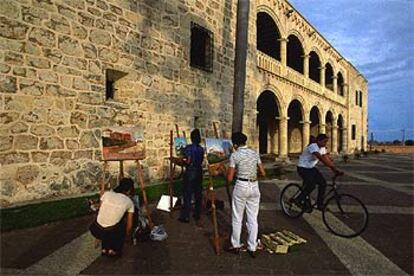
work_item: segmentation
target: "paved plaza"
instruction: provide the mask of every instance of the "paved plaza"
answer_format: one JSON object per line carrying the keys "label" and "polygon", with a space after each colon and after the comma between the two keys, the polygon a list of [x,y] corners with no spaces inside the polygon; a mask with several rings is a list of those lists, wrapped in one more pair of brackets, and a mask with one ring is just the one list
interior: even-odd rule
{"label": "paved plaza", "polygon": [[[358,197],[367,205],[370,214],[368,228],[360,237],[349,239],[340,238],[333,235],[323,225],[320,212],[316,211],[294,220],[286,218],[280,211],[279,200],[280,190],[287,184],[293,182],[300,183],[300,179],[296,174],[294,165],[287,166],[288,173],[281,179],[264,180],[260,184],[262,197],[259,218],[259,233],[266,233],[287,229],[305,238],[309,241],[296,250],[285,255],[272,255],[266,252],[260,252],[254,260],[246,253],[236,255],[224,252],[216,257],[211,243],[212,231],[211,217],[207,214],[202,217],[203,227],[198,229],[192,220],[189,225],[177,222],[178,212],[174,213],[172,218],[166,213],[154,210],[153,217],[156,224],[164,224],[169,236],[167,240],[162,242],[141,242],[135,246],[127,244],[122,257],[113,259],[100,256],[99,250],[94,248],[94,240],[87,230],[90,223],[93,219],[92,215],[33,228],[1,233],[1,274],[79,274],[274,274],[282,275],[301,274],[328,275],[368,274],[381,275],[413,275],[413,218],[414,214],[413,201],[413,174],[414,156],[406,154],[378,154],[345,163],[338,160],[338,167],[345,171],[346,175],[340,181],[342,190]],[[222,236],[227,238],[231,230],[231,219],[225,189],[217,189],[217,197],[226,202],[225,210],[218,212],[219,227]],[[321,169],[327,178],[331,175],[327,170]]]}

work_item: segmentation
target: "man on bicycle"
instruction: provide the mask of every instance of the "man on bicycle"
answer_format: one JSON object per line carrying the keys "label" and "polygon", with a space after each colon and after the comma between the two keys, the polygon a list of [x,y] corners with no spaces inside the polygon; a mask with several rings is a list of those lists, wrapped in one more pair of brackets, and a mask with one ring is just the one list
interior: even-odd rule
{"label": "man on bicycle", "polygon": [[[315,167],[319,160],[326,166],[332,170],[335,175],[343,173],[335,168],[333,163],[331,159],[326,155],[326,145],[329,139],[327,135],[323,134],[319,134],[316,138],[316,141],[313,141],[308,145],[300,156],[297,168],[298,173],[303,180],[304,186],[302,191],[300,195],[295,199],[294,198],[294,203],[302,207],[304,202],[307,197],[314,189],[316,184],[318,184],[317,209],[321,210],[323,205],[323,198],[325,193],[326,187],[326,180],[317,168]],[[308,202],[304,203],[307,204]]]}

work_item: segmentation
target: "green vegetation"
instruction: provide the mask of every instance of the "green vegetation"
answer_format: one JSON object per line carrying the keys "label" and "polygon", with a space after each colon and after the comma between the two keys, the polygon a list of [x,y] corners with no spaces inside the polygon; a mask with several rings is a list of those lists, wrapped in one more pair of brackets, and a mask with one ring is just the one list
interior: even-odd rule
{"label": "green vegetation", "polygon": [[[97,200],[99,197],[97,193],[96,195],[90,196],[58,200],[32,204],[12,208],[2,209],[0,211],[0,219],[1,231],[6,231],[37,226],[47,223],[81,216],[90,213],[88,202],[89,199]],[[149,202],[156,202],[162,194],[168,194],[168,183],[164,182],[146,187],[146,192]],[[175,194],[182,194],[182,180],[174,180],[174,188]],[[214,187],[220,187],[225,185],[224,179],[222,178],[214,178]],[[208,183],[208,179],[204,179],[203,186],[207,187]],[[140,194],[139,189],[136,190]]]}

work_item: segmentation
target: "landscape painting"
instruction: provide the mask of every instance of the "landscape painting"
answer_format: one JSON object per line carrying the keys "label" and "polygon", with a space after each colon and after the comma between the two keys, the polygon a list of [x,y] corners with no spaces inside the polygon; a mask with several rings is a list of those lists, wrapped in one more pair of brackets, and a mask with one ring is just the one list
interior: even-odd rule
{"label": "landscape painting", "polygon": [[175,137],[174,142],[175,152],[177,157],[184,157],[185,155],[185,148],[187,145],[187,141],[185,137]]}
{"label": "landscape painting", "polygon": [[143,129],[140,127],[113,126],[115,127],[108,127],[103,129],[102,136],[102,141],[103,149],[102,151],[104,160],[141,160],[145,158],[144,133]]}
{"label": "landscape painting", "polygon": [[232,151],[232,145],[231,140],[227,139],[220,139],[206,138],[206,144],[207,160],[209,164],[212,164],[224,161],[228,159],[229,158]]}

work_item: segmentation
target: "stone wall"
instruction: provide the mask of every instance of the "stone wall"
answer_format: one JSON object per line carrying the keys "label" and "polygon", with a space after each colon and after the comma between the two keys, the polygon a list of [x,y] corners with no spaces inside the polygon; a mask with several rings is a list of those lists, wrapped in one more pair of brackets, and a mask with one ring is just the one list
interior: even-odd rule
{"label": "stone wall", "polygon": [[[144,129],[147,158],[142,162],[148,186],[166,177],[168,165],[165,159],[169,152],[169,132],[177,123],[188,134],[192,127],[212,128],[212,122],[218,122],[220,129],[230,133],[232,116],[233,72],[237,0],[0,0],[0,206],[8,206],[17,202],[98,191],[98,181],[102,177],[101,150],[101,132],[104,127],[116,125],[141,125]],[[311,108],[316,106],[320,115],[320,131],[325,132],[324,116],[331,111],[334,120],[342,116],[344,120],[344,141],[354,147],[350,138],[350,123],[359,120],[359,133],[366,133],[366,104],[362,109],[352,106],[352,91],[356,89],[367,91],[366,80],[358,77],[358,72],[298,13],[287,16],[291,6],[286,0],[250,0],[250,14],[243,130],[248,134],[250,145],[258,148],[257,99],[262,92],[268,90],[275,95],[278,108],[278,118],[273,118],[269,130],[268,149],[284,158],[290,151],[299,152],[308,140]],[[301,39],[306,55],[311,50],[318,51],[323,62],[331,61],[335,73],[341,71],[347,84],[346,95],[341,96],[287,67],[285,63],[271,60],[256,49],[256,15],[257,11],[266,12],[276,21],[283,41],[292,33]],[[191,31],[191,21],[211,31],[214,37],[213,71],[207,72],[191,67],[189,63]],[[116,91],[113,99],[105,99],[106,72],[117,72],[121,75],[114,84]],[[303,117],[293,125],[289,122],[288,111],[289,103],[299,101]],[[114,185],[116,181],[117,164],[113,164],[105,179]],[[133,162],[127,162],[125,170],[128,175],[135,176]]]}
{"label": "stone wall", "polygon": [[[144,127],[147,158],[143,163],[147,181],[157,181],[165,177],[167,165],[164,159],[168,154],[169,130],[174,128],[175,122],[188,133],[195,123],[195,116],[200,118],[196,123],[198,127],[211,126],[212,121],[219,121],[222,128],[229,129],[231,120],[234,12],[236,8],[232,1],[209,0],[205,1],[125,0],[1,0],[0,5],[0,154],[1,206],[28,200],[97,191],[97,183],[102,174],[100,143],[102,127],[116,125],[140,125]],[[192,21],[212,31],[214,35],[214,61],[212,74],[189,66],[190,25]],[[127,73],[116,85],[116,94],[113,100],[105,100],[105,69],[112,69]],[[135,175],[131,164],[125,169],[128,174]],[[116,173],[116,166],[110,170]]]}

